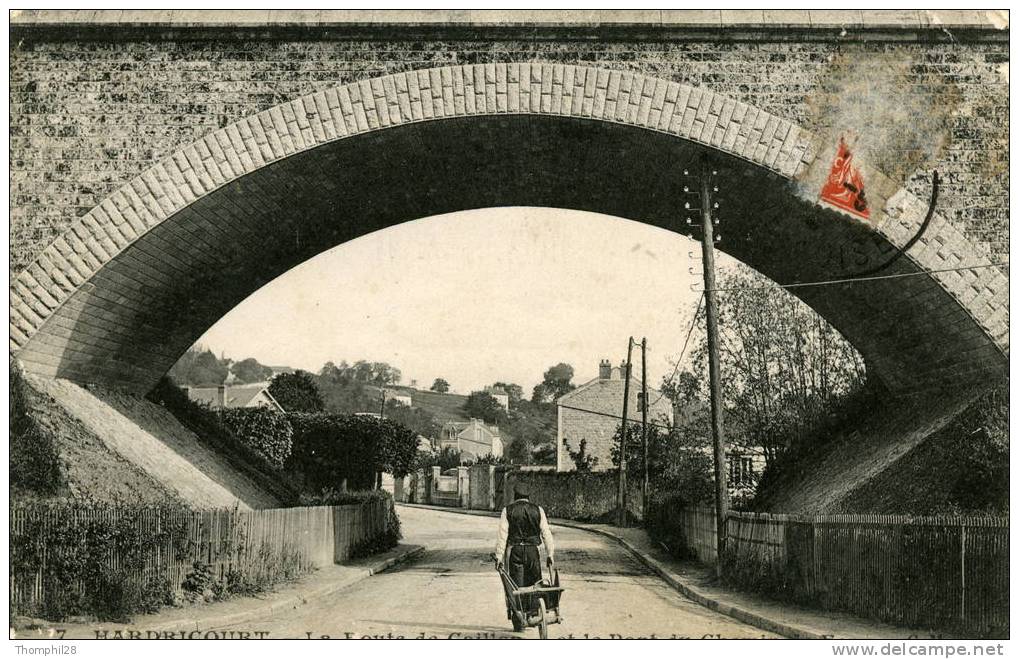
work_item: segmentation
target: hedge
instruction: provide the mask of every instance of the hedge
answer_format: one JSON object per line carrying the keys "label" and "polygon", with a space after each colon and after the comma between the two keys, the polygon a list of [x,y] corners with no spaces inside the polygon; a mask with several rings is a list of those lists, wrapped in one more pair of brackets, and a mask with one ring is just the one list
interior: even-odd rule
{"label": "hedge", "polygon": [[[610,522],[614,520],[617,507],[618,480],[616,471],[596,472],[532,472],[516,470],[505,481],[507,488],[518,482],[526,483],[530,489],[530,500],[543,507],[549,516],[580,521]],[[628,482],[627,508],[634,521],[642,517],[642,495],[640,482],[631,478]]]}
{"label": "hedge", "polygon": [[257,407],[252,408],[223,409],[218,412],[222,424],[237,437],[276,468],[282,469],[292,450],[293,430],[285,415],[272,409]]}

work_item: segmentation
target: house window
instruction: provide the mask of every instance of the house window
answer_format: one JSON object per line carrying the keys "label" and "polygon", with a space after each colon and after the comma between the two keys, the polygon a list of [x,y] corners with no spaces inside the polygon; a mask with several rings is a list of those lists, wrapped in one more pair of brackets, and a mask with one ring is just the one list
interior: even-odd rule
{"label": "house window", "polygon": [[642,392],[638,392],[637,397],[637,412],[643,412],[645,408],[645,394]]}
{"label": "house window", "polygon": [[730,454],[728,462],[729,472],[729,485],[733,487],[743,487],[752,486],[754,482],[754,467],[752,457],[744,456],[737,454]]}

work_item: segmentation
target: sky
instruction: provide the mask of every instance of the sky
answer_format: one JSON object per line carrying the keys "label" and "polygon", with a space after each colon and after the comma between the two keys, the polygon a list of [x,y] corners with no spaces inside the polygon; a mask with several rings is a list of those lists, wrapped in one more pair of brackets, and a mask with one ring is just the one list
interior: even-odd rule
{"label": "sky", "polygon": [[[317,372],[326,361],[385,361],[402,370],[404,385],[416,380],[419,387],[428,388],[435,378],[445,378],[456,393],[467,393],[498,381],[520,384],[528,395],[547,368],[562,361],[574,366],[576,385],[596,377],[599,360],[607,357],[615,366],[625,359],[628,336],[648,337],[648,385],[655,385],[672,372],[700,295],[700,269],[699,244],[675,233],[614,217],[577,211],[516,207],[465,211],[408,222],[337,246],[294,268],[255,292],[206,332],[198,343],[232,359],[253,357],[268,365],[285,365]],[[639,353],[634,352],[634,376],[639,376]],[[720,267],[734,261],[719,253]]]}

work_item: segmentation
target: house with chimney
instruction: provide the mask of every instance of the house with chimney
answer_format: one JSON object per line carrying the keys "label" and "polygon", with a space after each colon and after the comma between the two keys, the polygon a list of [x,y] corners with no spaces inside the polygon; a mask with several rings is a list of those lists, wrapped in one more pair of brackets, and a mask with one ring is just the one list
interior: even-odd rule
{"label": "house with chimney", "polygon": [[443,425],[438,446],[439,450],[450,447],[460,451],[463,459],[469,461],[488,455],[498,458],[503,455],[503,445],[498,426],[490,425],[479,419],[471,419],[467,421],[450,421]]}
{"label": "house with chimney", "polygon": [[[556,399],[558,425],[557,432],[556,471],[570,471],[576,468],[568,450],[578,451],[581,440],[586,440],[586,452],[597,459],[596,471],[612,469],[611,451],[614,436],[622,420],[625,364],[618,367],[612,367],[609,361],[603,359],[599,365],[599,376]],[[648,405],[647,417],[649,422],[671,425],[673,418],[672,402],[655,389],[648,387],[646,402],[641,391],[641,383],[639,379],[631,377],[627,418],[632,422],[641,423],[643,406]]]}
{"label": "house with chimney", "polygon": [[268,391],[269,382],[262,382],[249,384],[235,385],[225,383],[214,387],[200,387],[186,386],[182,387],[190,399],[214,410],[224,409],[265,407],[283,413],[284,409]]}
{"label": "house with chimney", "polygon": [[[587,440],[587,453],[599,459],[593,470],[599,472],[612,469],[611,447],[614,443],[612,439],[623,418],[623,375],[626,365],[614,369],[605,359],[598,366],[598,377],[557,399],[558,423],[556,459],[555,469],[559,472],[569,472],[577,469],[569,451],[579,451],[582,438]],[[751,496],[765,467],[764,455],[760,446],[730,446],[726,454],[728,483],[731,496]],[[649,406],[647,417],[649,422],[672,426],[691,422],[698,416],[710,414],[707,403],[696,401],[678,408],[657,390],[648,387]],[[632,424],[640,424],[644,401],[640,389],[640,380],[633,377],[630,381],[630,402],[627,416]],[[690,449],[712,454],[710,445]]]}

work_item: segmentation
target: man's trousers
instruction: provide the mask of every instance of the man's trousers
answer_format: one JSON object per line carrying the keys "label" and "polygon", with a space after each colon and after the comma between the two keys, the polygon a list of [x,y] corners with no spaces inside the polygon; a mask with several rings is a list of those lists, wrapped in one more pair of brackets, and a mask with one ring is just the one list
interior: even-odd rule
{"label": "man's trousers", "polygon": [[508,574],[518,588],[529,587],[541,581],[542,573],[538,547],[531,545],[512,545],[509,550],[508,565]]}

